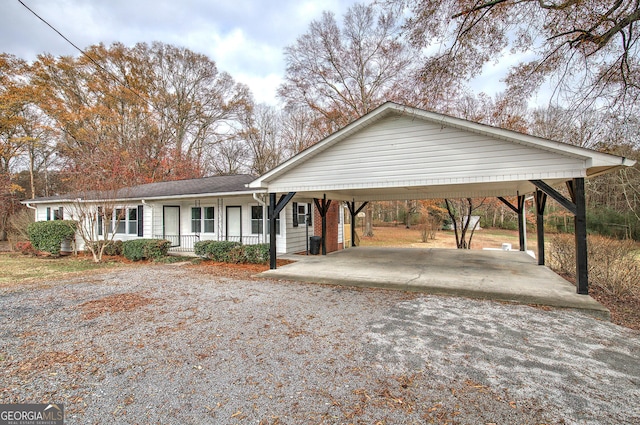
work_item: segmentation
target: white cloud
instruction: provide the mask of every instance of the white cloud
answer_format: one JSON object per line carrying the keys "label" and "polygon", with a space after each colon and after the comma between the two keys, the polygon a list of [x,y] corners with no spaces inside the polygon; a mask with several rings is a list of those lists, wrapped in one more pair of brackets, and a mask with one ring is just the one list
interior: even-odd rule
{"label": "white cloud", "polygon": [[[102,42],[107,46],[117,41],[129,46],[142,42],[158,41],[186,48],[207,55],[217,63],[219,70],[228,72],[235,79],[249,85],[258,102],[276,103],[275,93],[285,73],[283,49],[306,31],[311,20],[319,18],[323,10],[332,10],[338,18],[357,0],[281,0],[277,2],[254,0],[113,0],[24,0],[27,5],[81,48]],[[76,55],[77,51],[16,1],[5,1],[0,19],[0,50],[32,61],[40,53],[50,53],[54,55]]]}

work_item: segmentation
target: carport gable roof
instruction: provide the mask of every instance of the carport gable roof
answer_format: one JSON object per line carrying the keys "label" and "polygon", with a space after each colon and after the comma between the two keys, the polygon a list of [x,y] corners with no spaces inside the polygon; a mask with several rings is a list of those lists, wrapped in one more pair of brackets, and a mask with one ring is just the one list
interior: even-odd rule
{"label": "carport gable roof", "polygon": [[535,188],[529,180],[545,180],[553,186],[576,177],[590,177],[635,164],[632,160],[579,147],[388,102],[333,134],[250,183],[249,188],[264,189],[270,192],[302,192],[319,198],[325,193],[329,199],[366,200],[483,196],[510,196],[532,192]]}

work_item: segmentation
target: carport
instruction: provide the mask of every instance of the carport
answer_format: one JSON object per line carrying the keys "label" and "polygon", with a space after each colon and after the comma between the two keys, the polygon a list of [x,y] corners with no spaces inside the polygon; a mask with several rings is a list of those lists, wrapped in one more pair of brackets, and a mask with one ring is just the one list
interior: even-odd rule
{"label": "carport", "polygon": [[[497,197],[519,215],[520,251],[525,247],[524,200],[527,195],[534,195],[537,215],[538,265],[545,265],[543,220],[547,197],[551,197],[574,216],[576,256],[577,294],[588,294],[585,194],[585,179],[633,165],[634,161],[621,157],[401,105],[388,102],[292,158],[249,184],[250,188],[265,190],[270,194],[269,208],[271,245],[270,268],[276,269],[275,235],[276,218],[280,212],[296,195],[315,199],[316,206],[322,217],[323,237],[326,224],[324,214],[331,202],[347,202],[353,220],[358,211],[369,201],[422,199]],[[557,188],[566,186],[570,197],[565,197]],[[507,265],[516,269],[523,267],[516,260]],[[452,265],[451,272],[454,276],[457,272]]]}

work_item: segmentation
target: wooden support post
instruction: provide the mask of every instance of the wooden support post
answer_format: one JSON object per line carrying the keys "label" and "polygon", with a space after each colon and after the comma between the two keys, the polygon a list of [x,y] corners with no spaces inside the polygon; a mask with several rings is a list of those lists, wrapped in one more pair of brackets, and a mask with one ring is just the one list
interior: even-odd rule
{"label": "wooden support post", "polygon": [[276,216],[275,212],[276,202],[276,193],[270,193],[269,196],[270,199],[268,209],[269,228],[270,258],[270,269],[275,270],[277,266],[276,261]]}
{"label": "wooden support post", "polygon": [[351,219],[351,246],[356,247],[355,239],[356,233],[355,225],[356,221],[356,217],[359,212],[367,206],[368,201],[363,203],[357,210],[355,207],[355,200],[351,202],[346,202],[350,213]]}
{"label": "wooden support post", "polygon": [[574,215],[575,235],[576,263],[576,285],[578,294],[588,295],[588,275],[587,252],[586,208],[586,204],[584,184],[584,178],[576,178],[566,182],[572,201],[569,200],[546,183],[540,180],[531,180],[531,183],[555,200]]}
{"label": "wooden support post", "polygon": [[524,209],[525,195],[518,195],[517,200],[517,207],[513,205],[503,197],[497,197],[502,202],[518,215],[519,244],[519,251],[526,251],[526,242],[524,216]]}
{"label": "wooden support post", "polygon": [[277,266],[276,255],[277,255],[276,248],[276,221],[279,214],[293,197],[294,197],[296,192],[290,192],[287,194],[281,196],[280,200],[276,203],[276,193],[269,193],[269,202],[268,211],[270,238],[269,237],[270,245],[269,249],[270,257],[270,269],[274,270]]}
{"label": "wooden support post", "polygon": [[584,182],[584,178],[575,178],[573,181],[573,191],[574,201],[576,208],[576,214],[574,219],[575,231],[576,257],[576,264],[577,292],[580,294],[588,294],[588,275],[587,252],[587,238],[586,215],[586,204]]}
{"label": "wooden support post", "polygon": [[535,194],[536,212],[537,236],[538,258],[538,265],[545,265],[545,258],[544,235],[544,212],[546,204],[547,195],[537,188]]}
{"label": "wooden support post", "polygon": [[326,247],[327,223],[326,220],[326,215],[328,211],[329,207],[331,203],[331,200],[327,201],[325,193],[322,200],[323,212],[321,217],[322,221],[322,255],[326,255],[327,252]]}
{"label": "wooden support post", "polygon": [[355,228],[356,215],[355,210],[355,201],[348,203],[347,202],[349,210],[351,219],[351,233],[350,237],[351,241],[351,247],[356,247],[355,240],[356,231]]}
{"label": "wooden support post", "polygon": [[326,255],[326,215],[331,204],[331,200],[326,200],[326,193],[320,203],[318,199],[314,198],[314,202],[321,216],[322,222],[322,232],[321,239],[322,255]]}
{"label": "wooden support post", "polygon": [[525,251],[526,249],[525,228],[526,224],[524,221],[524,213],[525,195],[519,195],[517,200],[518,204],[517,210],[518,218],[519,240],[519,251]]}

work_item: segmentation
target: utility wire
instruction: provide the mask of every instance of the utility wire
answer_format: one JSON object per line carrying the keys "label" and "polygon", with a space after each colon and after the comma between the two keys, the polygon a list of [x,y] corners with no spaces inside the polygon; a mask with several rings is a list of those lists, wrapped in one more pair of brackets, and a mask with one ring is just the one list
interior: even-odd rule
{"label": "utility wire", "polygon": [[[143,101],[155,111],[155,108],[148,99],[146,99],[140,95],[137,91],[133,90],[126,82],[123,83],[120,78],[107,69],[92,57],[85,51],[76,45],[50,23],[39,15],[21,0],[17,1],[30,12],[54,31],[63,39],[91,61],[94,65],[107,74],[119,84],[128,90]],[[162,111],[156,111],[163,115]]]}

